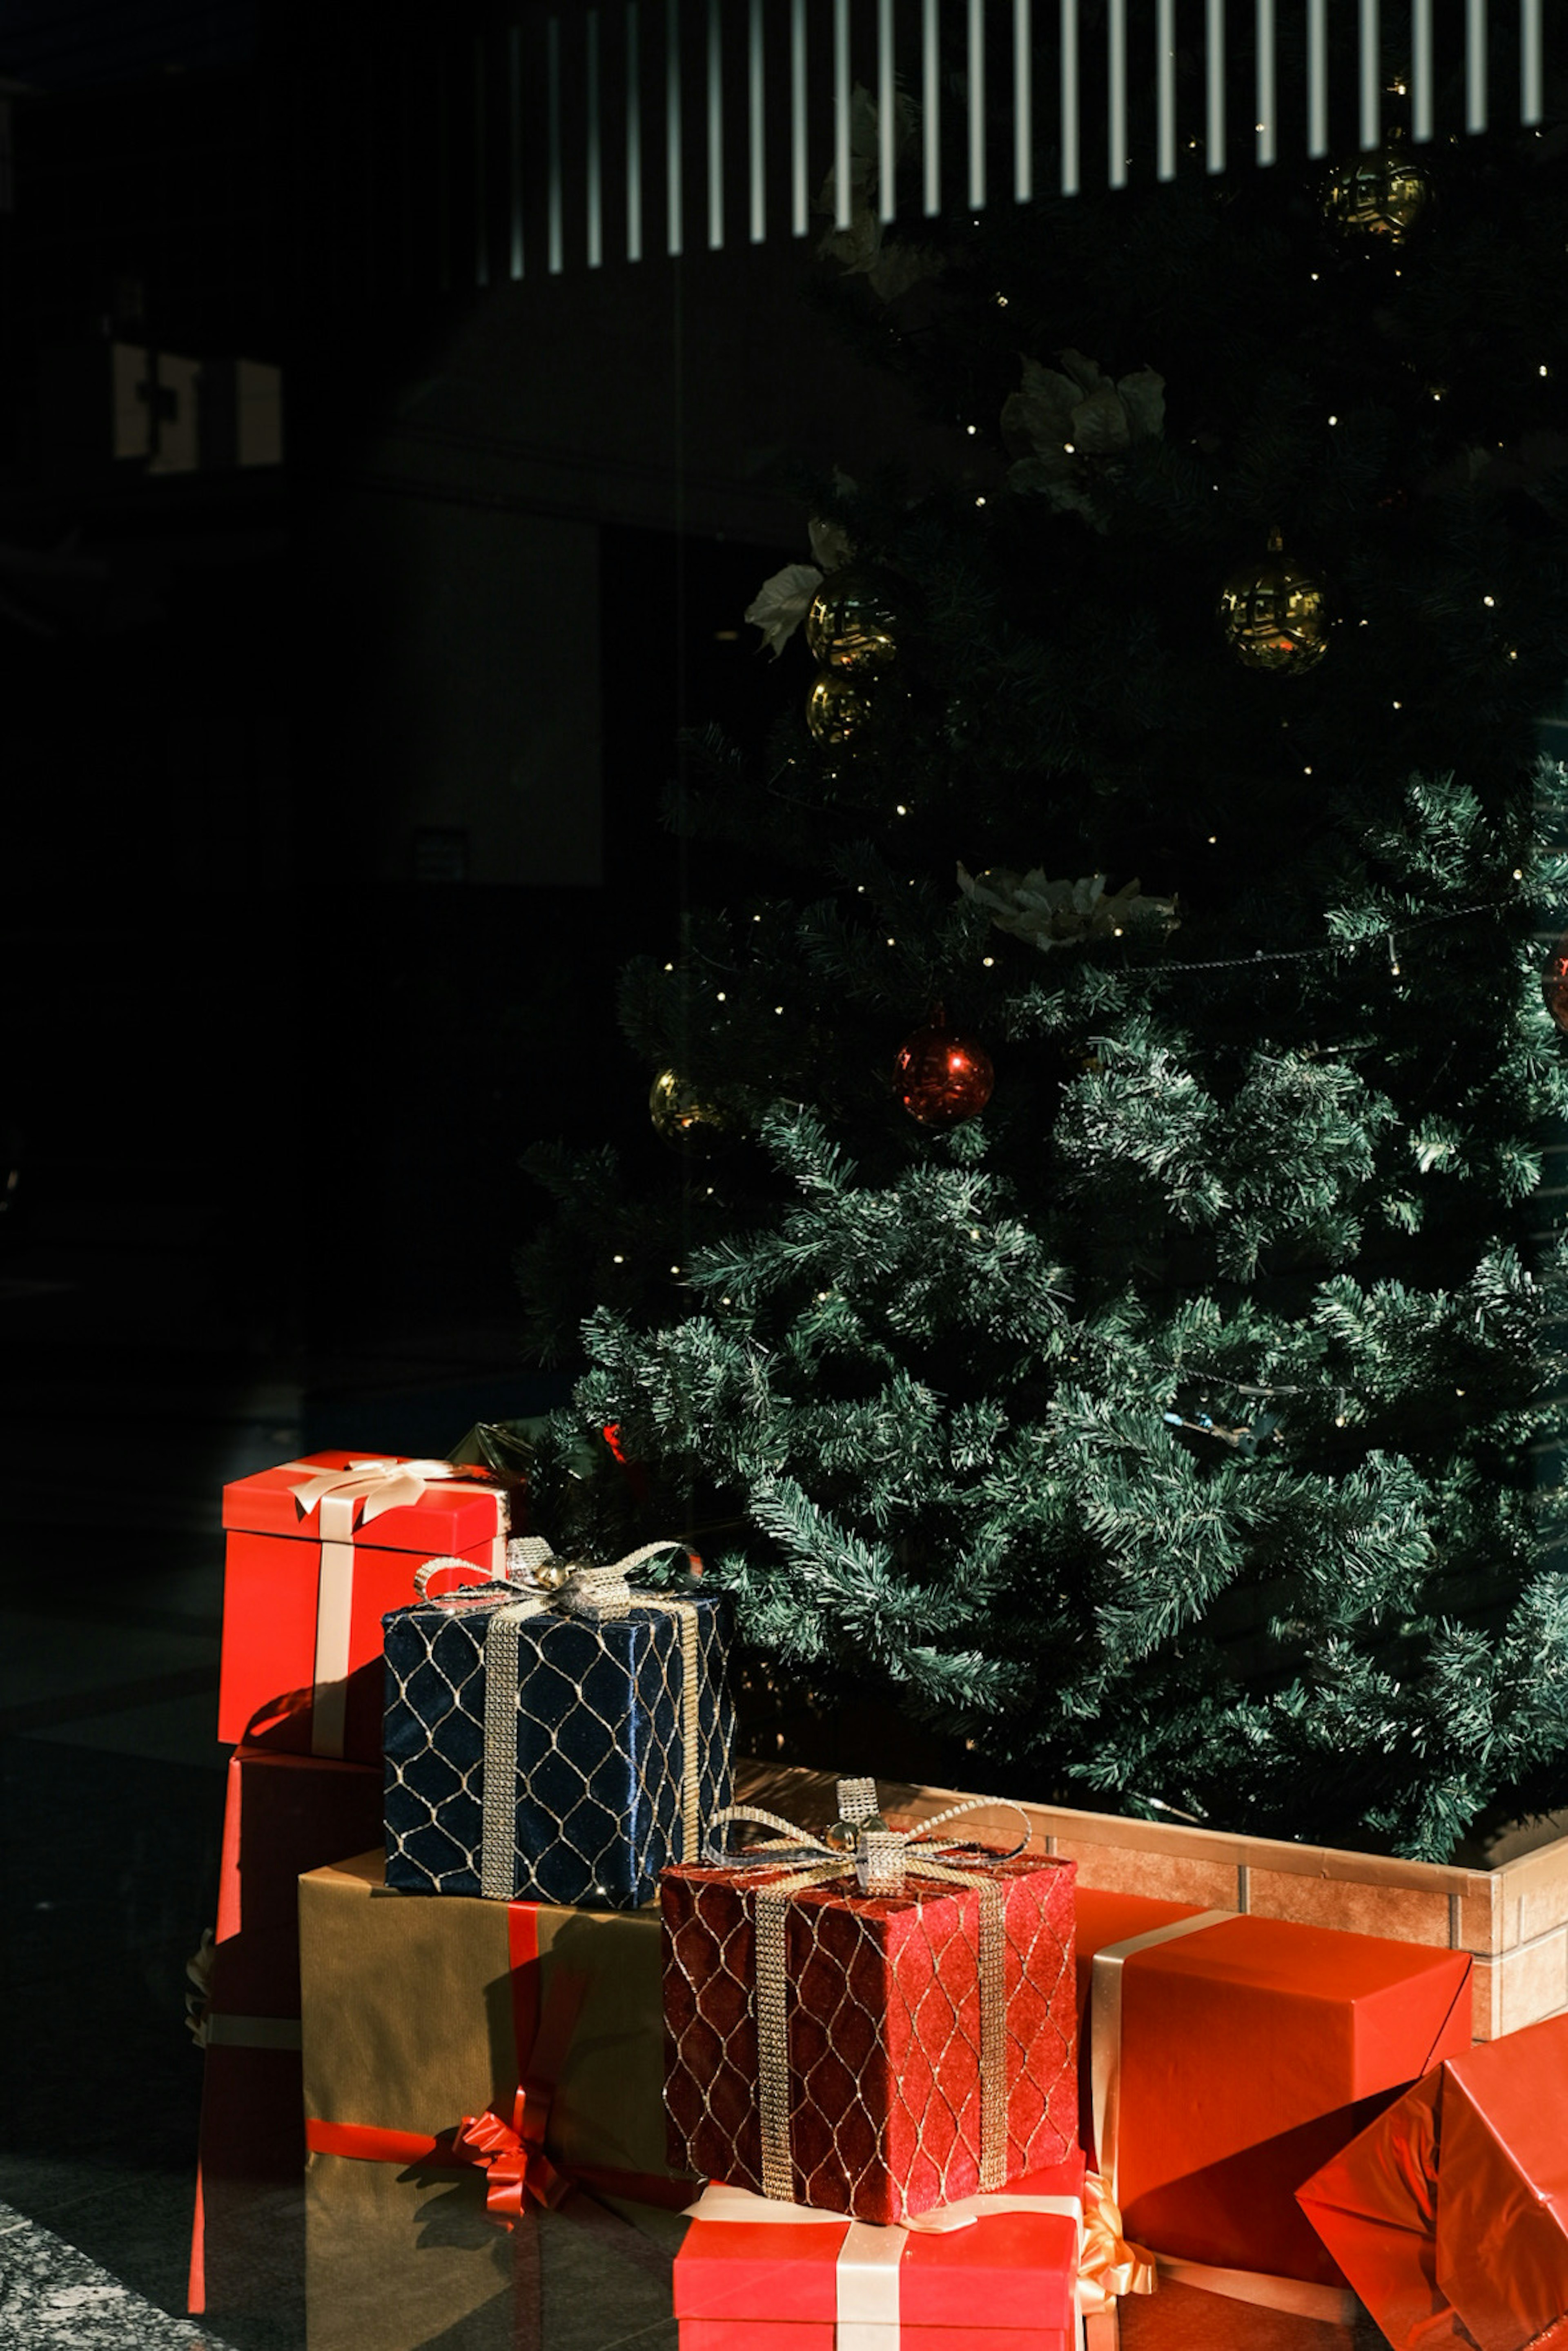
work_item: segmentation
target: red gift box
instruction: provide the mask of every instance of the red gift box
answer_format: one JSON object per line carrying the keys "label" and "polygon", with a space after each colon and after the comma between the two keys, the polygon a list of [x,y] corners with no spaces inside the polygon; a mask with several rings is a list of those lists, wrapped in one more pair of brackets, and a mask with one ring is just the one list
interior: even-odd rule
{"label": "red gift box", "polygon": [[210,1953],[192,1966],[206,1981],[203,2013],[192,2022],[205,2050],[189,2306],[194,2312],[231,2304],[246,2291],[247,2224],[259,2187],[298,2184],[304,2161],[298,1898],[299,1875],[362,1847],[380,1834],[382,1774],[371,1767],[239,1748],[228,1770],[215,1936]]}
{"label": "red gift box", "polygon": [[1297,2204],[1294,2190],[1413,2080],[1470,2043],[1469,1955],[1281,1921],[1083,1889],[1078,1898],[1078,1967],[1089,2022],[1092,2133],[1097,2157],[1131,2240],[1188,2262],[1343,2289],[1343,2278]]}
{"label": "red gift box", "polygon": [[[829,2351],[858,2338],[850,2329],[870,2329],[862,2339],[921,2351],[1069,2351],[1075,2339],[1084,2158],[1077,2152],[1062,2166],[1022,2179],[997,2196],[977,2199],[970,2225],[940,2229],[870,2226],[719,2188],[706,2191],[675,2261],[673,2283],[681,2351]],[[970,2207],[962,2204],[940,2218],[956,2222]]]}
{"label": "red gift box", "polygon": [[319,1454],[234,1482],[225,1489],[223,1516],[227,1540],[219,1710],[219,1740],[234,1742],[255,1737],[272,1748],[375,1763],[381,1756],[383,1704],[382,1616],[413,1599],[415,1565],[436,1554],[465,1562],[475,1582],[505,1574],[509,1497],[499,1479],[483,1468],[391,1456],[365,1457],[333,1451]]}
{"label": "red gift box", "polygon": [[666,2090],[672,2164],[862,2221],[888,2224],[1065,2160],[1077,2126],[1071,1950],[1074,1864],[945,1847],[923,1855],[911,1836],[883,1833],[880,1843],[903,1851],[909,1876],[894,1891],[857,1891],[854,1859],[809,1840],[805,1873],[770,1858],[673,1867],[663,1873]]}
{"label": "red gift box", "polygon": [[1563,2351],[1568,2345],[1568,2016],[1557,2016],[1452,2057],[1388,2109],[1299,2190],[1301,2208],[1397,2351],[1452,2343],[1479,2345],[1481,2351]]}

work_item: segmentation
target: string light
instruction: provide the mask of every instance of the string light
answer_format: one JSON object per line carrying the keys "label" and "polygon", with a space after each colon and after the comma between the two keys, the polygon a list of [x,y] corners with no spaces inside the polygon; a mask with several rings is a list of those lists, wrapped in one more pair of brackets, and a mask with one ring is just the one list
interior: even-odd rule
{"label": "string light", "polygon": [[988,502],[983,495],[976,498],[975,502],[976,507],[984,507]]}
{"label": "string light", "polygon": [[781,1004],[775,1007],[775,1012],[778,1017],[783,1015],[784,1008]]}
{"label": "string light", "polygon": [[664,967],[664,972],[673,972],[674,968],[673,963],[667,963]]}
{"label": "string light", "polygon": [[1338,420],[1337,415],[1330,413],[1327,421],[1330,427],[1333,427],[1337,425]]}
{"label": "string light", "polygon": [[616,1264],[623,1264],[625,1260],[622,1254],[617,1253],[613,1258],[612,1261]]}
{"label": "string light", "polygon": [[721,1003],[727,1000],[726,991],[716,991],[716,1000]]}
{"label": "string light", "polygon": [[1396,711],[1402,709],[1402,702],[1396,699],[1393,701],[1392,707]]}
{"label": "string light", "polygon": [[901,817],[909,813],[906,804],[895,804],[895,813]]}
{"label": "string light", "polygon": [[1495,599],[1490,594],[1485,594],[1482,599],[1483,605],[1489,608],[1495,608]]}
{"label": "string light", "polygon": [[986,968],[990,968],[994,967],[994,957],[988,956],[982,959],[982,966]]}
{"label": "string light", "polygon": [[977,426],[973,423],[969,423],[966,429],[967,434],[972,437],[977,435]]}

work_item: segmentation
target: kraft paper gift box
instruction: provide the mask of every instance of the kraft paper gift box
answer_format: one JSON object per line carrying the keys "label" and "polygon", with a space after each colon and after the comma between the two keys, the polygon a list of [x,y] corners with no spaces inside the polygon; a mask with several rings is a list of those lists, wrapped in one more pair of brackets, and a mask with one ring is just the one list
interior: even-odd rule
{"label": "kraft paper gift box", "polygon": [[[1073,1865],[918,1842],[933,1831],[889,1832],[875,1813],[871,1782],[840,1782],[843,1845],[806,1838],[708,1865],[669,1868],[663,1878],[671,2158],[701,2175],[864,2221],[892,2223],[1066,2159],[1076,2130],[1072,1949]],[[788,1830],[789,1824],[739,1807],[730,1816]]]}
{"label": "kraft paper gift box", "polygon": [[227,1533],[219,1711],[219,1740],[234,1744],[253,1737],[276,1749],[374,1763],[382,1753],[382,1616],[409,1598],[414,1567],[435,1553],[454,1558],[475,1582],[505,1572],[509,1497],[486,1468],[398,1457],[324,1452],[234,1481],[224,1489],[223,1522]]}
{"label": "kraft paper gift box", "polygon": [[1306,2216],[1397,2351],[1431,2351],[1441,2344],[1476,2345],[1483,2351],[1568,2351],[1568,2016],[1563,2014],[1448,2058],[1301,2187],[1299,2199]]}
{"label": "kraft paper gift box", "polygon": [[212,1944],[191,1966],[203,1994],[191,2022],[204,2059],[189,2308],[221,2308],[246,2298],[248,2231],[259,2189],[298,2185],[304,2162],[298,1886],[300,1873],[361,1847],[378,1834],[382,1777],[374,1768],[240,1747],[228,1767],[215,1931]]}
{"label": "kraft paper gift box", "polygon": [[1077,1962],[1091,2084],[1086,2135],[1130,2240],[1179,2261],[1343,2291],[1345,2279],[1296,2203],[1295,2189],[1411,2082],[1470,2044],[1469,1954],[1082,1888],[1078,1897]]}
{"label": "kraft paper gift box", "polygon": [[1002,2192],[934,2216],[942,2228],[873,2227],[716,2186],[704,2191],[674,2267],[674,2296],[682,2351],[838,2351],[861,2343],[891,2351],[1072,2351],[1078,2340],[1077,2302],[1085,2164],[1076,2149],[1062,2166],[1022,2179]]}
{"label": "kraft paper gift box", "polygon": [[483,2172],[489,2208],[503,2219],[560,2198],[572,2183],[593,2193],[678,2211],[692,2198],[692,2182],[672,2175],[664,2160],[658,1912],[602,1913],[459,1896],[433,1902],[388,1890],[379,1852],[305,1875],[299,1886],[305,2134],[309,2172],[326,2157],[403,2171]]}
{"label": "kraft paper gift box", "polygon": [[[666,1593],[631,1586],[624,1571],[677,1544],[653,1543],[613,1567],[579,1568],[553,1560],[542,1538],[510,1544],[511,1582],[430,1594],[386,1616],[385,1811],[388,1882],[401,1891],[635,1909],[653,1899],[660,1869],[698,1853],[702,1822],[729,1800],[734,1720],[727,1674],[732,1604],[692,1577]],[[444,1563],[433,1562],[418,1577],[423,1591]]]}

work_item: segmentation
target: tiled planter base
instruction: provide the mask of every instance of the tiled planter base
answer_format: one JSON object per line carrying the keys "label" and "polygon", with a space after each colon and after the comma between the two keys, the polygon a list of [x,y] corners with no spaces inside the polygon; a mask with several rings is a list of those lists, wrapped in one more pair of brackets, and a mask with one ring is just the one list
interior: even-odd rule
{"label": "tiled planter base", "polygon": [[[1488,1867],[1435,1865],[1024,1802],[1032,1828],[1031,1849],[1073,1858],[1084,1885],[1469,1951],[1473,1954],[1476,2039],[1490,2040],[1568,2008],[1568,1834],[1560,1834]],[[751,1762],[737,1771],[737,1801],[762,1804],[806,1825],[833,1817],[833,1780],[824,1773]],[[927,1818],[958,1799],[953,1791],[880,1782],[885,1809],[909,1819]],[[983,1834],[986,1815],[972,1816]]]}

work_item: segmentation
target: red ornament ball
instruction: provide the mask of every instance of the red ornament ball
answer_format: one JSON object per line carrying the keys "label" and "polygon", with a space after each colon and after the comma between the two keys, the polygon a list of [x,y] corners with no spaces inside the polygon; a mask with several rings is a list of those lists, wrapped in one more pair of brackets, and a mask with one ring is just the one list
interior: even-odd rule
{"label": "red ornament ball", "polygon": [[897,1052],[894,1068],[895,1083],[904,1109],[921,1124],[935,1128],[949,1127],[978,1114],[988,1102],[994,1087],[994,1069],[989,1056],[977,1040],[956,1034],[947,1027],[942,1007],[936,1007],[929,1024],[906,1039]]}
{"label": "red ornament ball", "polygon": [[1542,992],[1547,1009],[1559,1029],[1568,1034],[1568,931],[1557,940],[1542,977]]}

